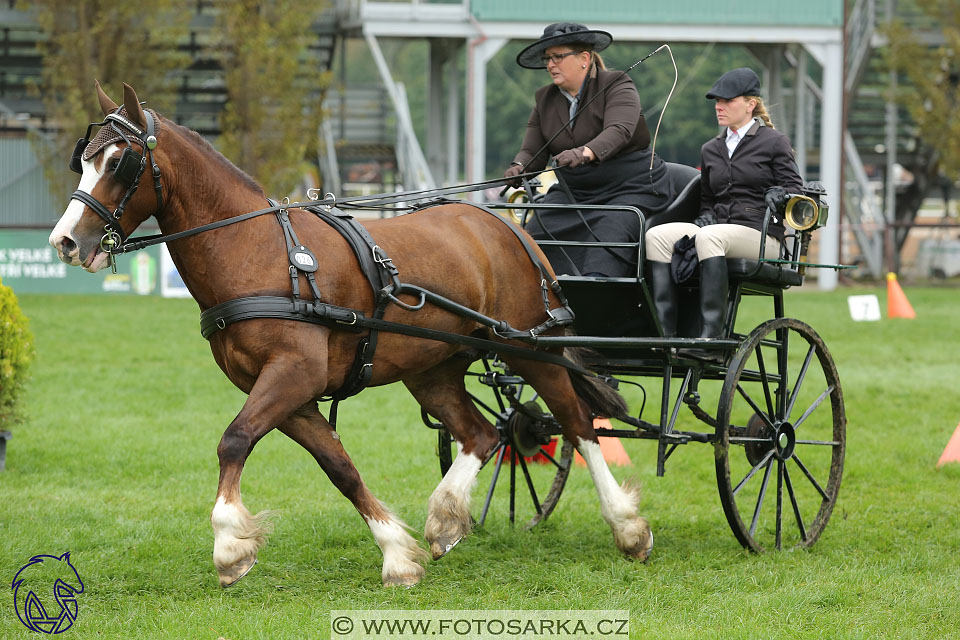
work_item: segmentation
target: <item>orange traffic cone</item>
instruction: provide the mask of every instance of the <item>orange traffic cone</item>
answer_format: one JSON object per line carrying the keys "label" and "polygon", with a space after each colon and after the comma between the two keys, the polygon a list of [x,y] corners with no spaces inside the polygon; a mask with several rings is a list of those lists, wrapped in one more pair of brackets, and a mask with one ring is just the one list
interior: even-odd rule
{"label": "orange traffic cone", "polygon": [[[630,466],[632,463],[622,444],[619,439],[611,437],[601,437],[599,440],[601,450],[605,460],[610,464],[617,466]],[[613,429],[608,419],[594,419],[594,427],[600,429]],[[576,465],[586,467],[586,462],[579,453],[574,451],[574,461]]]}
{"label": "orange traffic cone", "polygon": [[942,454],[937,464],[938,467],[949,462],[960,462],[960,423],[958,426]]}
{"label": "orange traffic cone", "polygon": [[887,302],[889,318],[915,318],[916,314],[898,282],[895,273],[891,272],[887,274],[888,296]]}

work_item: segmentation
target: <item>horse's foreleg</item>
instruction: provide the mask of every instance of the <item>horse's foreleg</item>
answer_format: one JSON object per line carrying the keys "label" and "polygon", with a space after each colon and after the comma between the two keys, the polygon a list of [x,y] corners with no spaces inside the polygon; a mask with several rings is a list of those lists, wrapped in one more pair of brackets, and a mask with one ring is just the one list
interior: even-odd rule
{"label": "horse's foreleg", "polygon": [[499,440],[495,427],[488,422],[470,400],[464,385],[464,374],[470,363],[467,358],[453,358],[430,370],[403,381],[421,406],[430,414],[441,421],[457,442],[458,455],[430,498],[424,533],[434,559],[442,557],[468,533],[472,525],[470,510],[471,493],[482,462]]}
{"label": "horse's foreleg", "polygon": [[426,560],[426,554],[408,532],[408,527],[378,500],[368,489],[342,446],[338,435],[318,411],[315,402],[304,406],[279,427],[281,431],[309,451],[336,487],[349,499],[366,522],[383,554],[382,582],[387,586],[399,585],[410,586],[419,582],[424,572],[422,562]]}
{"label": "horse's foreleg", "polygon": [[255,445],[260,439],[289,416],[296,408],[308,400],[315,392],[302,377],[298,379],[285,367],[276,366],[262,370],[241,411],[224,432],[217,450],[220,466],[220,474],[216,501],[211,516],[211,524],[215,535],[213,561],[223,588],[232,585],[246,574],[256,562],[258,550],[265,544],[270,525],[263,512],[253,517],[243,504],[240,493],[240,480],[245,461]]}
{"label": "horse's foreleg", "polygon": [[603,456],[592,422],[588,407],[575,393],[567,370],[553,365],[545,365],[528,360],[510,359],[508,364],[536,389],[562,427],[564,437],[572,442],[586,462],[599,498],[602,516],[611,528],[617,547],[629,557],[645,561],[653,548],[653,536],[647,520],[637,515],[639,491],[627,483],[619,484],[613,476]]}

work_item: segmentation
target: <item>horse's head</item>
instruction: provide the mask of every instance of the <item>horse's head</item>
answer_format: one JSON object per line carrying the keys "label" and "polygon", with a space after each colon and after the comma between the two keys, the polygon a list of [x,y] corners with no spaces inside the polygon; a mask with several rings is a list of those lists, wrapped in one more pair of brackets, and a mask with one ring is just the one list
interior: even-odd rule
{"label": "horse's head", "polygon": [[[110,264],[110,254],[117,251],[130,233],[149,216],[159,212],[163,205],[160,171],[154,157],[160,118],[155,114],[143,109],[133,88],[124,83],[124,104],[119,108],[96,83],[104,121],[89,125],[86,136],[78,140],[69,168],[81,174],[80,182],[61,218],[49,237],[50,244],[56,249],[62,261],[94,273]],[[90,139],[91,130],[99,125],[99,130],[94,138]]]}

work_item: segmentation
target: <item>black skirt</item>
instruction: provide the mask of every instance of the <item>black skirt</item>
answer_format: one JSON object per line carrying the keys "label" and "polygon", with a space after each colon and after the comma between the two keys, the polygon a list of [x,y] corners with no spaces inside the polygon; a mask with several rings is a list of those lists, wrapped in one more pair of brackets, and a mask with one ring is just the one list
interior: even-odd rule
{"label": "black skirt", "polygon": [[[542,202],[552,204],[591,204],[625,205],[637,207],[647,217],[664,210],[675,196],[667,179],[665,164],[657,156],[650,170],[650,149],[622,155],[602,163],[593,163],[572,169],[563,167],[557,170],[558,180],[568,188],[571,199],[561,184],[553,185]],[[644,226],[633,212],[610,210],[571,210],[536,210],[526,224],[526,229],[535,239],[600,242],[641,242]],[[563,247],[544,247],[544,251],[557,274],[633,277],[637,271],[638,251],[625,248]]]}

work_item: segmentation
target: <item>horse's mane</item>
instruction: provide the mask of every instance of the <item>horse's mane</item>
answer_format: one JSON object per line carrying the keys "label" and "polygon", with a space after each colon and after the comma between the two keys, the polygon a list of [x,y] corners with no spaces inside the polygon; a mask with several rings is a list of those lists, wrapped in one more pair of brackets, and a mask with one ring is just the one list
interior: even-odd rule
{"label": "horse's mane", "polygon": [[234,164],[214,147],[211,143],[195,131],[164,118],[164,124],[174,128],[189,141],[199,147],[206,153],[216,159],[219,164],[230,171],[250,189],[262,195],[264,194],[262,187],[250,176]]}

